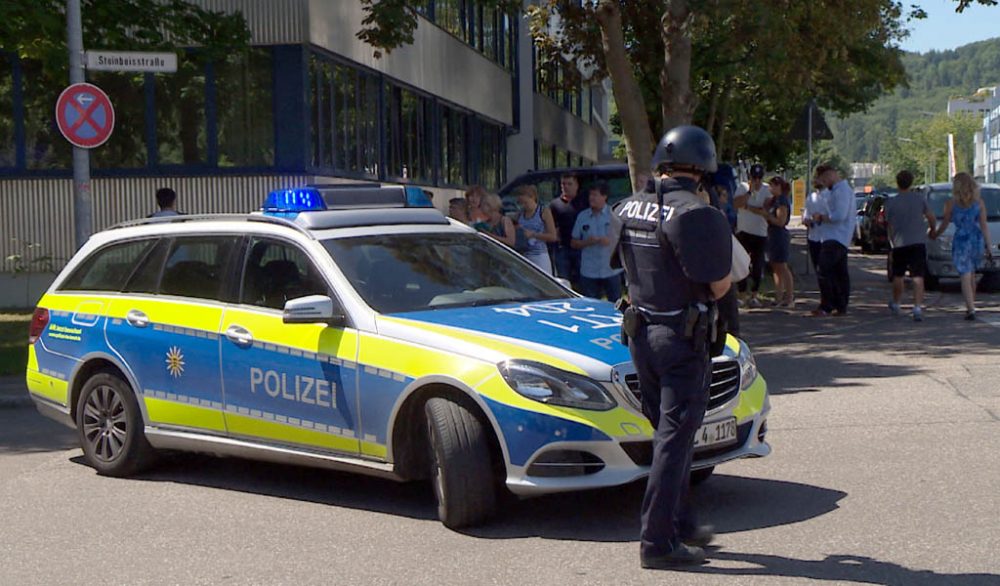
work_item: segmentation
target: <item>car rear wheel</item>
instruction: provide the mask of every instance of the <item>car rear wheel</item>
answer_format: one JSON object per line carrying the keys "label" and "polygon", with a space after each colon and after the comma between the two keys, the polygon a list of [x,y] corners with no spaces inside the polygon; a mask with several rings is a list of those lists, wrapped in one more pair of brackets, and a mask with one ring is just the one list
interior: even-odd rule
{"label": "car rear wheel", "polygon": [[466,407],[450,399],[436,397],[428,400],[425,406],[431,459],[431,477],[438,505],[438,515],[444,526],[454,529],[481,524],[495,514],[497,498],[496,487],[487,433],[481,421]]}
{"label": "car rear wheel", "polygon": [[80,394],[76,415],[78,432],[86,461],[102,475],[121,477],[133,475],[152,463],[154,451],[144,435],[142,416],[134,394],[129,385],[116,374],[101,372],[87,380]]}
{"label": "car rear wheel", "polygon": [[697,486],[707,481],[711,477],[714,472],[715,466],[690,471],[690,482],[692,486]]}

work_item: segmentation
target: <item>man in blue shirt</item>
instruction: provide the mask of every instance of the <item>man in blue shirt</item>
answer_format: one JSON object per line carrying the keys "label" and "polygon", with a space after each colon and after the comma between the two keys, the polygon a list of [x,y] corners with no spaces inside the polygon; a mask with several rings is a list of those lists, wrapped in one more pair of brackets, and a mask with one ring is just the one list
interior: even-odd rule
{"label": "man in blue shirt", "polygon": [[180,215],[176,208],[177,193],[169,187],[163,187],[158,189],[155,195],[159,210],[147,216],[150,218]]}
{"label": "man in blue shirt", "polygon": [[824,164],[816,168],[816,180],[830,191],[827,197],[828,212],[819,212],[813,215],[813,221],[821,226],[821,245],[819,257],[818,280],[821,292],[821,301],[819,307],[810,313],[814,316],[823,316],[831,314],[841,316],[846,314],[850,295],[850,279],[848,269],[848,248],[855,230],[856,214],[853,190],[847,181],[841,178],[839,173],[832,165]]}
{"label": "man in blue shirt", "polygon": [[611,269],[610,264],[612,249],[610,239],[611,214],[607,202],[609,195],[609,189],[607,183],[597,183],[590,188],[588,194],[590,208],[579,212],[571,233],[571,245],[573,249],[581,251],[580,292],[587,297],[600,298],[602,291],[610,302],[615,302],[621,297],[622,287],[621,269]]}

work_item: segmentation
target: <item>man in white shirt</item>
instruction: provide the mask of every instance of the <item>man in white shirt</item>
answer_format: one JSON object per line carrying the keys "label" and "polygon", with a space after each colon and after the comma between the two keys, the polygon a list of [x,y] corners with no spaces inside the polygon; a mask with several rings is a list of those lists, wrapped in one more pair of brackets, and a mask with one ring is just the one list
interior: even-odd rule
{"label": "man in white shirt", "polygon": [[764,255],[767,242],[767,221],[753,210],[762,210],[765,203],[771,194],[768,186],[763,182],[764,168],[759,164],[752,164],[749,173],[749,185],[741,183],[734,197],[734,204],[737,209],[737,223],[736,236],[751,257],[751,266],[750,275],[738,284],[740,294],[746,293],[749,285],[750,292],[749,307],[758,307],[762,305],[758,297],[759,288],[765,265]]}
{"label": "man in white shirt", "polygon": [[817,166],[815,178],[830,192],[827,197],[828,213],[818,212],[813,215],[813,221],[821,225],[821,248],[819,256],[818,278],[821,292],[820,306],[810,313],[814,316],[823,316],[831,314],[841,316],[846,314],[850,295],[850,279],[848,269],[848,251],[854,231],[857,218],[853,190],[847,181],[841,178],[839,172],[829,164]]}
{"label": "man in white shirt", "polygon": [[813,216],[817,214],[824,215],[829,215],[829,206],[827,200],[829,192],[819,181],[814,181],[813,190],[806,200],[801,220],[802,224],[807,227],[807,239],[810,258],[814,268],[818,270],[819,255],[822,241],[822,224],[814,221]]}

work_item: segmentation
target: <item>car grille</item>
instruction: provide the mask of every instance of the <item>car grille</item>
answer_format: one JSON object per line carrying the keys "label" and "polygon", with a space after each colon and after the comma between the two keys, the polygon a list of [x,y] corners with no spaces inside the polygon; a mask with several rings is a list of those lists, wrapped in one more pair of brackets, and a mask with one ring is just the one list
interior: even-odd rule
{"label": "car grille", "polygon": [[[712,361],[712,379],[707,410],[711,412],[732,400],[739,393],[740,385],[740,369],[739,364],[736,360],[729,358],[724,358]],[[621,379],[630,391],[629,398],[635,406],[641,408],[641,396],[638,375],[634,372],[623,372]],[[632,365],[627,363],[619,366],[623,371],[627,368],[631,370]]]}

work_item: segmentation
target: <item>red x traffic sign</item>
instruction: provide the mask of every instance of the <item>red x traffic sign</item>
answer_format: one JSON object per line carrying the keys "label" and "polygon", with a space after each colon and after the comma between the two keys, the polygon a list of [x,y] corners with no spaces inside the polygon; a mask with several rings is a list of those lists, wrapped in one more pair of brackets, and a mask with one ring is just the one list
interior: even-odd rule
{"label": "red x traffic sign", "polygon": [[108,140],[114,128],[115,114],[108,96],[98,87],[88,83],[77,83],[69,86],[61,93],[57,101],[55,113],[59,130],[70,143],[79,148],[91,149],[101,145]]}

